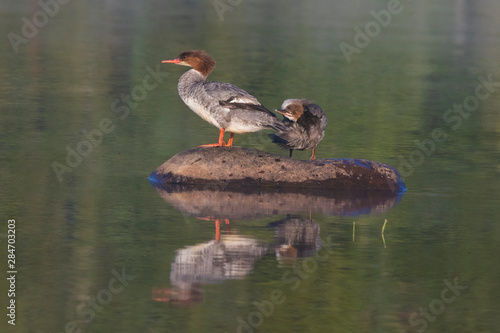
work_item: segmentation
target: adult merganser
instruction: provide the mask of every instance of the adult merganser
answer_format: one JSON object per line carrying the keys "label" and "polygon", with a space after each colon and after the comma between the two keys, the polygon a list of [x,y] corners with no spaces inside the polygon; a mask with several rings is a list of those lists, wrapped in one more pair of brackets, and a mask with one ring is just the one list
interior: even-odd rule
{"label": "adult merganser", "polygon": [[[194,67],[182,75],[178,84],[178,92],[185,104],[206,121],[219,128],[219,136],[218,143],[201,146],[232,146],[234,133],[256,132],[267,128],[284,129],[283,125],[272,112],[268,110],[253,96],[241,89],[231,84],[218,82],[207,82],[206,79],[216,66],[213,58],[203,50],[193,50],[183,52],[175,59],[162,61],[162,63],[171,63]],[[227,143],[224,142],[224,133],[227,129],[230,133],[230,137]]]}
{"label": "adult merganser", "polygon": [[281,109],[275,111],[284,115],[283,123],[288,127],[285,131],[281,131],[275,134],[268,134],[273,142],[286,149],[290,149],[290,157],[292,157],[292,153],[294,149],[299,150],[305,150],[312,149],[312,155],[310,159],[312,160],[316,159],[315,152],[316,147],[323,138],[325,129],[328,122],[324,111],[317,105],[305,99],[288,99],[283,102]]}

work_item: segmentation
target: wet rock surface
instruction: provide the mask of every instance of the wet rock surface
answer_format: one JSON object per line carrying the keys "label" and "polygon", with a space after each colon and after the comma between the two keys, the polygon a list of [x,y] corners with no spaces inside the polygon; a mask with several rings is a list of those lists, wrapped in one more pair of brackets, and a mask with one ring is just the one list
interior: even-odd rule
{"label": "wet rock surface", "polygon": [[151,173],[150,180],[160,186],[167,187],[173,185],[177,185],[200,188],[214,186],[220,189],[249,188],[262,188],[291,189],[312,191],[317,190],[364,190],[402,192],[407,190],[398,172],[390,166],[384,163],[359,159],[324,159],[309,161],[305,161],[272,154],[253,149],[238,147],[199,147],[184,151],[174,156]]}

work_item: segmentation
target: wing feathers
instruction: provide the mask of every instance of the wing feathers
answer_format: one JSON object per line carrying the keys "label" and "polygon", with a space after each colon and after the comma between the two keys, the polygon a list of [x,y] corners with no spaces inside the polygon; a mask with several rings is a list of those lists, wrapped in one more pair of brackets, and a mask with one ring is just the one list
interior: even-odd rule
{"label": "wing feathers", "polygon": [[217,100],[220,105],[229,109],[237,109],[251,111],[257,111],[264,112],[271,116],[276,117],[275,115],[262,105],[258,101],[255,97],[249,94],[245,91],[231,84],[216,82],[205,82],[204,86],[206,93],[211,97]]}

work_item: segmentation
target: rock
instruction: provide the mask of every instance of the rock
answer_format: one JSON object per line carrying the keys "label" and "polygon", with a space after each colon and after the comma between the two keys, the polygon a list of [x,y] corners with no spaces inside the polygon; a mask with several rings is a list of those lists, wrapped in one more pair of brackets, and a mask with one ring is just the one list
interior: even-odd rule
{"label": "rock", "polygon": [[389,165],[378,162],[359,159],[325,159],[309,161],[304,161],[272,154],[253,149],[238,147],[198,147],[179,153],[171,158],[155,170],[150,177],[151,181],[165,187],[174,184],[198,188],[205,188],[209,186],[223,187],[227,189],[242,188],[254,188],[293,189],[299,191],[321,191],[340,190],[387,191],[398,193],[406,191],[406,187],[398,172]]}

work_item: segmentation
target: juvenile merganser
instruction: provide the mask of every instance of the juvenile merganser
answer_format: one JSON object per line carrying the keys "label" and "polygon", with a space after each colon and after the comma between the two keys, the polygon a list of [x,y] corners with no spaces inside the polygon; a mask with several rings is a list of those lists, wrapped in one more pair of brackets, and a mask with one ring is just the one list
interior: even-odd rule
{"label": "juvenile merganser", "polygon": [[[232,146],[234,133],[256,132],[267,128],[284,129],[283,125],[272,112],[268,110],[253,96],[241,89],[231,84],[218,82],[207,82],[206,79],[216,66],[213,58],[203,50],[193,50],[183,52],[175,59],[162,61],[162,62],[194,67],[182,75],[178,84],[178,92],[185,104],[206,121],[219,128],[219,136],[218,143],[201,146]],[[227,143],[224,142],[224,131],[230,131],[230,137]]]}
{"label": "juvenile merganser", "polygon": [[305,99],[288,99],[283,102],[281,109],[275,111],[284,115],[283,122],[288,128],[275,134],[268,134],[272,141],[281,147],[290,150],[290,157],[292,157],[292,153],[294,149],[299,150],[305,150],[312,149],[312,155],[310,159],[312,160],[316,159],[315,152],[316,147],[323,138],[325,129],[328,122],[324,111],[317,105]]}

